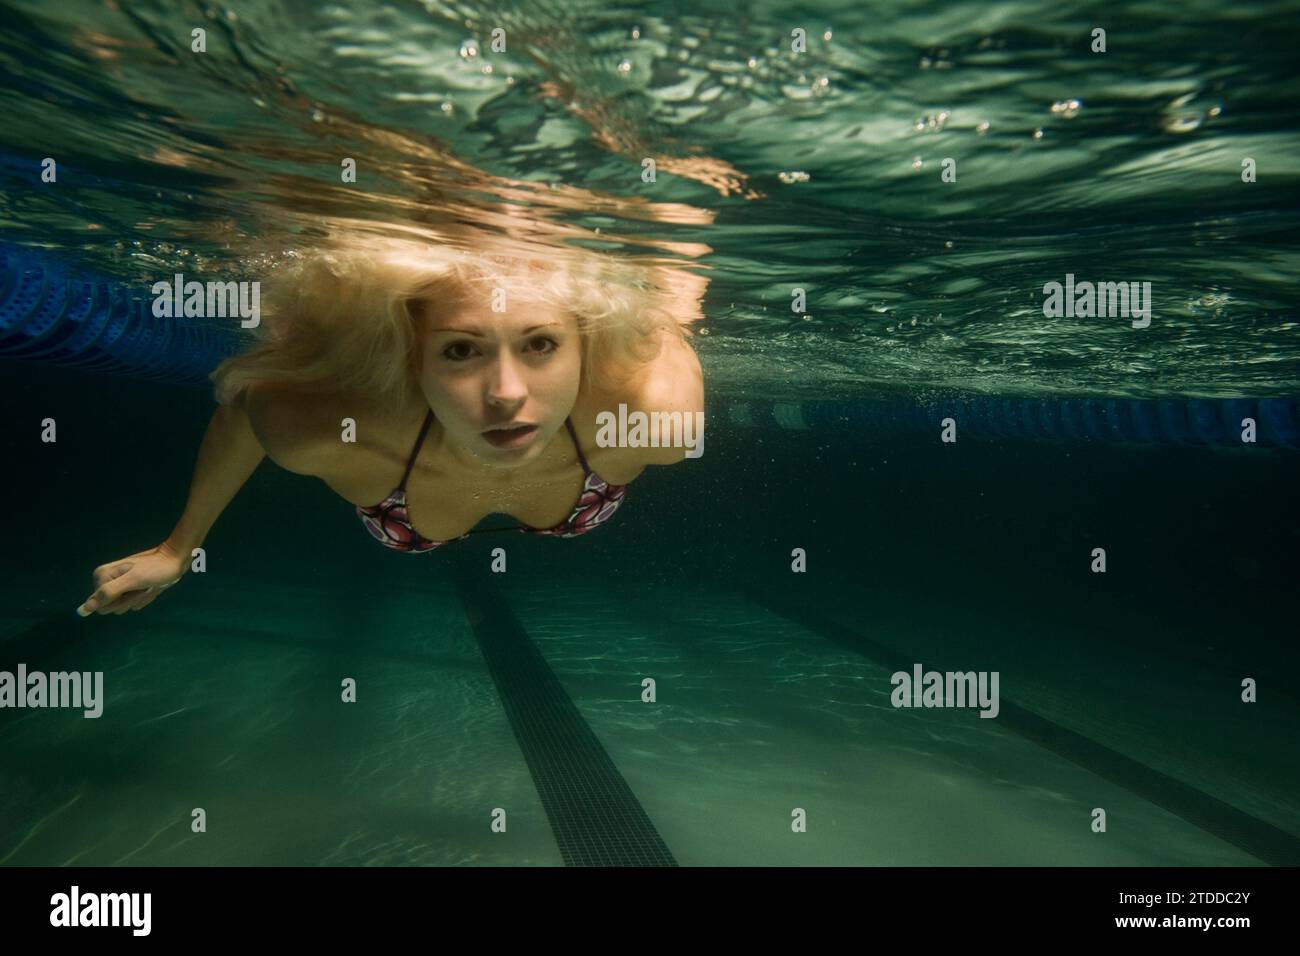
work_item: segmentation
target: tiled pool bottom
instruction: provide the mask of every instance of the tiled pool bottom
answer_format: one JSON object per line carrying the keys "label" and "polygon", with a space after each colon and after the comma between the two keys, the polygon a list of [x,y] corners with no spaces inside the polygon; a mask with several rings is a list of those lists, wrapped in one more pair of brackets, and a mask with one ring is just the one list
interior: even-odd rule
{"label": "tiled pool bottom", "polygon": [[[85,622],[55,619],[0,645],[5,667],[23,658],[30,668],[103,670],[107,700],[103,717],[89,721],[73,711],[9,711],[0,716],[0,751],[5,755],[0,861],[12,865],[563,865],[565,859],[512,717],[451,575],[430,575],[360,605],[335,587],[270,586],[263,577],[178,590],[142,613]],[[531,711],[546,715],[549,700],[561,693],[679,865],[1256,865],[1266,862],[1109,779],[966,710],[896,710],[889,702],[889,670],[739,590],[674,584],[619,590],[505,574],[484,584],[517,623],[555,683],[505,690],[540,694]],[[1086,683],[1071,698],[1050,668],[1026,661],[1038,681],[1003,680],[1002,693],[1046,717],[1209,793],[1217,784],[1204,767],[1179,763],[1176,714],[1138,740],[1118,696],[1089,723]],[[945,636],[908,625],[901,608],[878,607],[871,630],[881,643],[935,664],[983,634],[976,615]],[[1286,831],[1296,812],[1261,789],[1252,803],[1249,770],[1267,778],[1268,748],[1237,757],[1247,772],[1224,800]],[[566,826],[616,827],[605,805],[574,799]],[[1092,808],[1106,808],[1107,832],[1093,833]],[[341,702],[343,679],[356,679],[356,703]],[[552,765],[564,761],[562,741],[542,751]],[[206,812],[206,833],[191,832],[193,809]],[[863,611],[836,612],[861,629]],[[655,702],[644,701],[646,678],[654,680]],[[801,810],[806,832],[791,827]]]}

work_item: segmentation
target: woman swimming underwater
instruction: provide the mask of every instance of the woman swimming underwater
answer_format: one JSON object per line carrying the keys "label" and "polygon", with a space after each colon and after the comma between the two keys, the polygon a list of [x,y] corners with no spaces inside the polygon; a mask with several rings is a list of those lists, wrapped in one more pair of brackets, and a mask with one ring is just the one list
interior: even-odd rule
{"label": "woman swimming underwater", "polygon": [[274,276],[269,308],[253,348],[222,363],[212,375],[219,404],[200,447],[187,505],[172,533],[159,545],[94,569],[95,591],[77,610],[83,616],[140,610],[181,579],[212,525],[265,456],[289,471],[319,478],[353,506],[369,534],[391,549],[418,554],[463,537],[489,513],[510,514],[523,532],[571,538],[606,522],[624,500],[625,488],[649,465],[673,465],[687,454],[665,434],[641,447],[599,447],[596,416],[619,410],[694,414],[703,410],[703,374],[679,314],[696,314],[700,281],[689,300],[656,304],[644,277],[589,251],[552,249],[495,255],[459,252],[436,243],[388,239],[355,240],[300,257]]}

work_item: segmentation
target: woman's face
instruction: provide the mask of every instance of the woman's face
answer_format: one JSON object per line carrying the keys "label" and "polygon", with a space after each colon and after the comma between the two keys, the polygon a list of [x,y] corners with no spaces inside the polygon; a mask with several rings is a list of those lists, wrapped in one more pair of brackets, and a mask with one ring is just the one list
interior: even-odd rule
{"label": "woman's face", "polygon": [[[511,470],[537,460],[573,409],[580,388],[581,342],[575,319],[561,311],[535,303],[517,302],[507,312],[494,312],[487,304],[467,301],[425,303],[424,316],[424,355],[420,385],[429,405],[442,426],[445,449],[468,470],[480,470],[485,466]],[[530,432],[514,433],[495,429],[515,422],[534,426]]]}

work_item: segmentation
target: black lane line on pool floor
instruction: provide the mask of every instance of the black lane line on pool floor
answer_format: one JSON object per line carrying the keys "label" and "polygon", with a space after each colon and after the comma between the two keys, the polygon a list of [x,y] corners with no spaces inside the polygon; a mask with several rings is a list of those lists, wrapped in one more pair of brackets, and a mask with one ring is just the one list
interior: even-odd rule
{"label": "black lane line on pool floor", "polygon": [[483,556],[462,553],[451,562],[454,581],[551,826],[566,866],[677,866],[676,862],[631,790],[492,581]]}
{"label": "black lane line on pool floor", "polygon": [[[1231,805],[1001,697],[996,724],[1133,793],[1268,864],[1279,866],[1300,866],[1300,839]],[[913,662],[897,652],[833,620],[818,615],[805,602],[781,598],[776,588],[751,588],[746,595],[757,604],[812,631],[894,673],[911,671]],[[941,670],[936,664],[929,669]]]}

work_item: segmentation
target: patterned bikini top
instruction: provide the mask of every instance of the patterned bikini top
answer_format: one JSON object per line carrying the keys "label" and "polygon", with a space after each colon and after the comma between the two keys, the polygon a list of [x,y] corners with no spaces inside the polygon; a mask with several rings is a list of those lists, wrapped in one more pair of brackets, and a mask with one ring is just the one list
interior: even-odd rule
{"label": "patterned bikini top", "polygon": [[589,469],[570,419],[565,422],[584,471],[585,483],[568,519],[553,528],[539,529],[522,524],[509,528],[476,529],[446,542],[423,538],[411,525],[408,514],[405,487],[417,456],[433,419],[431,411],[427,414],[400,483],[381,503],[370,507],[356,506],[356,512],[371,535],[387,547],[406,553],[420,553],[432,550],[453,540],[462,540],[471,534],[495,531],[519,530],[524,533],[562,537],[574,537],[591,531],[609,519],[625,499],[626,485],[611,485]]}

